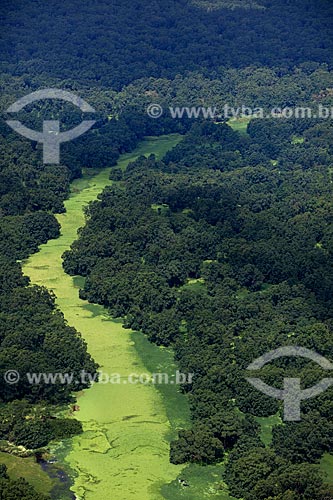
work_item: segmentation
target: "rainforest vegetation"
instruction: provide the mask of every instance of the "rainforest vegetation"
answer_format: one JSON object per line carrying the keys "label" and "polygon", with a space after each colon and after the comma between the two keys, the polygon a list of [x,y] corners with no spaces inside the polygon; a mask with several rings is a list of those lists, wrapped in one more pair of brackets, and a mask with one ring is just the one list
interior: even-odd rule
{"label": "rainforest vegetation", "polygon": [[[166,111],[159,120],[150,119],[144,109],[153,101],[165,107],[183,105],[274,107],[303,105],[315,109],[318,105],[333,106],[333,4],[328,0],[189,1],[185,0],[95,0],[81,1],[3,0],[2,5],[1,56],[0,197],[0,441],[35,450],[55,439],[64,439],[82,431],[79,421],[53,416],[57,407],[74,401],[72,393],[88,385],[39,384],[32,387],[23,376],[28,372],[96,372],[97,367],[78,331],[67,325],[51,293],[42,287],[31,286],[21,270],[21,261],[38,251],[39,245],[59,236],[61,230],[54,214],[63,212],[71,181],[81,176],[83,168],[94,169],[112,166],[112,184],[86,210],[87,223],[64,258],[65,272],[86,277],[80,297],[107,307],[112,316],[124,318],[125,327],[144,332],[153,343],[172,348],[181,371],[194,373],[193,382],[182,387],[191,405],[192,428],[180,431],[170,450],[170,462],[208,464],[225,461],[224,478],[233,497],[248,500],[313,500],[333,496],[333,490],[317,465],[324,453],[333,452],[333,388],[302,404],[302,421],[274,426],[271,443],[263,443],[257,418],[283,413],[283,405],[251,388],[245,379],[247,366],[258,356],[283,345],[302,345],[333,360],[332,174],[333,156],[333,120],[305,119],[252,119],[245,134],[232,129],[222,117],[221,122],[171,118]],[[78,93],[96,109],[92,132],[61,146],[61,165],[42,165],[42,147],[18,135],[7,126],[7,107],[21,96],[50,86]],[[121,153],[132,151],[143,137],[178,132],[185,138],[161,160],[143,156],[123,170],[115,166]],[[268,383],[280,388],[285,375],[300,376],[305,387],[311,386],[326,376],[315,363],[283,359],[268,365],[259,376]],[[32,128],[41,128],[42,119],[60,118],[65,129],[80,123],[82,117],[71,105],[46,103],[28,107],[16,117]],[[10,480],[5,467],[0,465],[0,499],[43,500],[25,480]],[[14,367],[22,376],[19,384],[11,385],[4,382],[4,373]]]}
{"label": "rainforest vegetation", "polygon": [[[333,130],[330,124],[307,121],[298,122],[251,121],[247,136],[234,132],[227,124],[196,123],[183,141],[160,161],[143,157],[128,166],[120,181],[104,191],[99,200],[91,204],[87,210],[87,224],[70,251],[64,254],[64,265],[66,272],[87,276],[81,297],[108,307],[112,316],[126,317],[124,326],[143,331],[154,342],[166,346],[172,345],[181,370],[194,374],[193,383],[182,387],[189,397],[192,411],[193,429],[180,432],[178,440],[172,443],[170,457],[174,463],[188,462],[213,463],[221,460],[226,452],[231,452],[225,476],[233,495],[251,499],[274,497],[286,492],[286,484],[294,497],[304,488],[304,498],[322,498],[326,486],[313,487],[322,482],[319,472],[308,466],[318,462],[324,452],[333,451],[332,388],[317,399],[303,402],[303,421],[274,427],[271,448],[265,448],[259,437],[260,429],[253,417],[274,415],[282,409],[278,402],[252,389],[244,379],[244,371],[253,359],[281,345],[301,345],[315,350],[330,358],[332,354],[332,324],[331,213],[332,186],[329,169],[333,159],[331,147],[327,147],[327,137]],[[292,376],[301,373],[307,387],[322,379],[323,372],[314,364],[284,359],[267,367],[261,378],[271,385],[279,386],[286,372]],[[247,472],[251,463],[256,465],[255,476],[250,479]],[[296,135],[304,137],[304,142],[295,144],[292,138]],[[237,471],[238,467],[244,472],[244,480]]]}

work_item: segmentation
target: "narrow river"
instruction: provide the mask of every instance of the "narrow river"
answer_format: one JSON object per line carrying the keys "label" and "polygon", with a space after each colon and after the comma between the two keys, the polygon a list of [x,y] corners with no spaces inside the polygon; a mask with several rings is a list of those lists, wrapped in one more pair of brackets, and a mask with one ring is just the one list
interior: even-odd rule
{"label": "narrow river", "polygon": [[[188,425],[188,410],[185,397],[178,393],[176,386],[159,389],[154,385],[126,384],[125,379],[132,373],[144,373],[155,368],[173,370],[171,352],[151,345],[142,335],[123,329],[120,321],[111,320],[104,308],[79,299],[78,293],[83,278],[69,276],[63,272],[61,255],[77,237],[77,230],[85,224],[83,208],[99,194],[105,186],[111,184],[109,177],[110,169],[105,169],[93,175],[86,175],[72,183],[70,197],[65,203],[67,213],[56,215],[61,227],[61,237],[48,242],[23,265],[24,273],[30,277],[32,283],[44,286],[55,293],[57,303],[69,325],[73,326],[80,332],[87,343],[88,349],[105,374],[120,373],[122,378],[122,384],[98,383],[77,398],[80,409],[74,416],[83,422],[84,433],[72,439],[66,447],[65,461],[73,472],[74,478],[73,490],[77,498],[87,500],[162,500],[162,496],[160,487],[174,480],[182,470],[182,466],[175,466],[169,463],[169,441],[176,436],[176,428]],[[135,151],[120,158],[119,165],[124,167],[140,155],[153,153],[160,158],[180,140],[180,136],[173,134],[143,141]]]}

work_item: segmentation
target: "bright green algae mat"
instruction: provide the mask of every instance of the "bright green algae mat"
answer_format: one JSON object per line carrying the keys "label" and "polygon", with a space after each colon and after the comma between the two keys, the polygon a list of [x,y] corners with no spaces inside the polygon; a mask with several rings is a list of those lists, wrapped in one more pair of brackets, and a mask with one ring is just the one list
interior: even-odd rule
{"label": "bright green algae mat", "polygon": [[[190,415],[186,398],[179,393],[175,385],[154,386],[122,384],[96,384],[78,398],[80,409],[74,416],[83,422],[84,433],[56,448],[55,453],[61,463],[66,461],[73,473],[73,491],[79,500],[202,500],[207,497],[219,500],[232,500],[222,479],[223,465],[201,467],[196,465],[176,466],[169,463],[169,442],[177,436],[177,429],[190,427]],[[71,197],[65,202],[66,213],[57,216],[61,229],[61,237],[46,244],[23,265],[24,273],[30,277],[32,283],[42,285],[55,293],[56,301],[66,320],[80,332],[88,345],[88,349],[104,373],[120,373],[125,381],[130,373],[162,373],[175,374],[176,367],[171,350],[160,348],[149,342],[143,334],[123,329],[121,321],[110,318],[104,308],[79,299],[78,292],[85,280],[80,277],[71,277],[63,272],[61,256],[77,238],[77,230],[85,224],[83,208],[101,192],[105,186],[112,184],[109,178],[110,168],[97,171],[85,170],[83,178],[74,181],[71,186]],[[146,138],[134,152],[121,156],[118,166],[123,168],[139,156],[153,154],[160,158],[181,140],[181,136],[173,134],[156,138]]]}
{"label": "bright green algae mat", "polygon": [[[65,203],[66,213],[56,216],[62,228],[60,238],[48,242],[24,264],[24,273],[30,277],[32,283],[45,286],[55,293],[57,303],[69,325],[73,326],[80,332],[87,343],[89,352],[99,364],[104,373],[119,373],[122,377],[122,384],[95,384],[79,398],[80,411],[74,415],[83,423],[85,433],[72,439],[66,447],[67,453],[65,459],[75,476],[73,490],[78,498],[86,500],[159,500],[163,498],[160,490],[162,486],[175,480],[183,468],[169,463],[169,441],[175,434],[176,427],[188,426],[188,410],[185,397],[177,393],[174,385],[172,413],[165,405],[166,398],[156,386],[124,383],[130,373],[147,373],[147,366],[152,360],[152,355],[147,353],[147,365],[144,358],[144,349],[136,350],[133,331],[123,329],[120,321],[111,320],[104,308],[79,299],[78,292],[78,279],[64,273],[61,256],[77,237],[77,230],[85,224],[83,208],[99,194],[105,186],[111,184],[108,167],[93,175],[86,173],[83,178],[72,182],[72,194]],[[134,152],[121,156],[118,166],[124,167],[140,155],[153,153],[160,158],[182,138],[178,134],[154,138],[147,138]],[[155,347],[158,356],[162,356],[161,349]],[[166,351],[164,355],[170,358],[170,354]]]}

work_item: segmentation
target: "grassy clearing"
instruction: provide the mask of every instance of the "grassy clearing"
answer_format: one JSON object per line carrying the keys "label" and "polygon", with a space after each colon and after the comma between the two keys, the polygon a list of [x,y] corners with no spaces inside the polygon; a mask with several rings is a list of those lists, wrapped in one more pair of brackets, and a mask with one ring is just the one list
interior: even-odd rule
{"label": "grassy clearing", "polygon": [[21,477],[24,477],[26,481],[30,483],[38,492],[46,495],[49,494],[52,488],[56,486],[57,481],[50,478],[47,473],[43,471],[39,464],[36,462],[34,457],[23,458],[14,456],[0,451],[0,463],[7,465],[8,473],[11,479],[15,480]]}
{"label": "grassy clearing", "polygon": [[194,279],[190,279],[181,287],[184,289],[189,289],[194,292],[199,292],[205,290],[206,290],[206,286],[205,282],[203,278],[198,278]]}
{"label": "grassy clearing", "polygon": [[260,436],[263,443],[267,446],[271,445],[272,439],[272,428],[277,425],[279,425],[283,422],[278,414],[268,417],[256,417],[256,421],[260,424],[261,428],[261,431]]}
{"label": "grassy clearing", "polygon": [[166,204],[152,204],[151,207],[151,209],[158,213],[162,215],[164,215],[168,214],[169,210],[169,206]]}
{"label": "grassy clearing", "polygon": [[326,453],[322,458],[321,462],[320,463],[321,470],[323,471],[325,479],[328,483],[333,484],[333,455]]}
{"label": "grassy clearing", "polygon": [[179,478],[168,485],[163,486],[162,490],[165,500],[203,500],[206,498],[210,498],[216,500],[234,500],[234,498],[229,495],[227,486],[223,481],[222,477],[224,470],[224,464],[208,466],[203,466],[192,464],[185,468]]}
{"label": "grassy clearing", "polygon": [[303,144],[305,140],[303,137],[297,136],[293,136],[292,139],[292,144],[296,145],[297,144]]}
{"label": "grassy clearing", "polygon": [[246,134],[247,132],[247,127],[250,122],[252,118],[250,117],[243,117],[239,118],[232,118],[227,122],[230,127],[234,130],[242,134]]}

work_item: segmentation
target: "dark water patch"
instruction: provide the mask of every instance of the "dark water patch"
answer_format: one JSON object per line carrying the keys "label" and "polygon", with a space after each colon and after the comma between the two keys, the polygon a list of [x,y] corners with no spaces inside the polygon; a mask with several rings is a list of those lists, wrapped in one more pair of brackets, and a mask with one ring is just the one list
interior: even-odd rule
{"label": "dark water patch", "polygon": [[66,471],[64,465],[60,465],[54,457],[46,458],[41,454],[36,454],[36,461],[40,466],[44,472],[46,472],[51,479],[54,480],[54,486],[50,492],[51,500],[76,500],[76,496],[74,494],[70,489],[73,484],[73,482],[69,475],[68,471]]}

